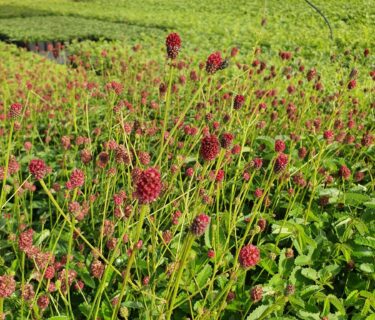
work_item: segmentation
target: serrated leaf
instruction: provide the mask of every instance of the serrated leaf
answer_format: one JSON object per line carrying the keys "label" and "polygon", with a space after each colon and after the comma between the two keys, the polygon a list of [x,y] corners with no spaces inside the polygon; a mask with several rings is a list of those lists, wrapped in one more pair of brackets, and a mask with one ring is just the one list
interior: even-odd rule
{"label": "serrated leaf", "polygon": [[40,246],[42,242],[50,236],[50,230],[48,229],[44,229],[38,236],[35,242],[36,246]]}
{"label": "serrated leaf", "polygon": [[361,235],[362,236],[364,236],[367,232],[368,234],[368,229],[366,225],[362,220],[358,219],[354,219],[353,222],[353,224],[358,231]]}
{"label": "serrated leaf", "polygon": [[361,296],[369,299],[374,299],[375,297],[372,293],[364,290],[361,290],[360,293]]}
{"label": "serrated leaf", "polygon": [[375,238],[368,236],[367,237],[357,236],[354,240],[355,243],[361,245],[367,246],[372,248],[375,249]]}
{"label": "serrated leaf", "polygon": [[277,270],[276,264],[273,260],[269,259],[261,259],[260,264],[260,266],[264,268],[269,274],[274,275]]}
{"label": "serrated leaf", "polygon": [[345,203],[346,204],[352,205],[356,205],[370,201],[371,199],[369,196],[364,194],[348,192],[343,195]]}
{"label": "serrated leaf", "polygon": [[220,288],[223,289],[228,281],[228,278],[224,277],[226,276],[220,275],[216,277],[216,281],[217,281]]}
{"label": "serrated leaf", "polygon": [[375,199],[370,200],[372,201],[365,202],[363,203],[366,207],[371,209],[375,209]]}
{"label": "serrated leaf", "polygon": [[206,284],[209,278],[212,274],[212,269],[211,265],[207,264],[199,273],[196,279],[196,282],[200,289]]}
{"label": "serrated leaf", "polygon": [[339,311],[341,315],[345,315],[346,314],[344,306],[342,301],[334,295],[332,294],[330,294],[327,296],[331,304],[335,306],[338,311]]}
{"label": "serrated leaf", "polygon": [[106,300],[102,300],[100,311],[101,314],[104,318],[104,320],[111,320],[112,314],[112,309],[108,302]]}
{"label": "serrated leaf", "polygon": [[304,268],[301,270],[301,274],[307,278],[315,281],[318,279],[318,272],[315,270],[311,268]]}
{"label": "serrated leaf", "polygon": [[302,319],[307,320],[320,320],[320,314],[318,313],[314,313],[301,310],[300,311],[299,309],[298,314]]}
{"label": "serrated leaf", "polygon": [[289,302],[294,306],[301,307],[303,309],[305,309],[305,304],[303,300],[297,296],[293,296],[293,295],[288,297]]}
{"label": "serrated leaf", "polygon": [[305,255],[302,255],[298,256],[295,260],[295,265],[301,266],[308,265],[312,264],[311,257]]}
{"label": "serrated leaf", "polygon": [[339,189],[335,188],[329,188],[327,189],[321,189],[318,194],[320,195],[318,196],[328,196],[334,198],[338,198],[342,193]]}
{"label": "serrated leaf", "polygon": [[320,286],[318,285],[310,285],[306,287],[300,292],[301,297],[302,296],[303,296],[307,294],[309,294],[309,295],[319,290],[320,290]]}
{"label": "serrated leaf", "polygon": [[330,301],[327,296],[324,300],[323,308],[322,313],[323,315],[327,315],[329,313],[330,309]]}
{"label": "serrated leaf", "polygon": [[363,316],[367,315],[370,309],[370,300],[368,299],[366,299],[364,304],[362,308],[361,315]]}
{"label": "serrated leaf", "polygon": [[259,136],[255,139],[258,141],[266,145],[266,146],[269,150],[273,150],[275,141],[274,140],[274,139],[268,136]]}
{"label": "serrated leaf", "polygon": [[90,314],[91,308],[91,306],[89,304],[85,303],[81,303],[78,307],[82,314],[88,318]]}
{"label": "serrated leaf", "polygon": [[134,309],[141,309],[143,308],[143,304],[141,302],[135,301],[127,301],[121,304],[122,306]]}
{"label": "serrated leaf", "polygon": [[348,306],[353,304],[356,300],[359,294],[358,290],[353,290],[347,297],[345,301],[345,305],[349,305]]}
{"label": "serrated leaf", "polygon": [[260,319],[260,318],[268,308],[270,306],[266,305],[262,305],[258,307],[245,319],[248,320],[256,320]]}
{"label": "serrated leaf", "polygon": [[294,320],[296,319],[291,317],[285,316],[275,316],[277,317],[272,317],[267,320]]}
{"label": "serrated leaf", "polygon": [[93,289],[97,288],[96,287],[96,284],[94,279],[93,278],[86,269],[78,269],[78,274],[79,276],[87,286]]}
{"label": "serrated leaf", "polygon": [[359,269],[366,273],[374,273],[375,271],[374,265],[370,263],[362,263],[359,267]]}
{"label": "serrated leaf", "polygon": [[292,271],[290,277],[289,276],[289,281],[292,285],[296,285],[297,281],[296,275],[297,273],[301,268],[300,266],[296,266]]}

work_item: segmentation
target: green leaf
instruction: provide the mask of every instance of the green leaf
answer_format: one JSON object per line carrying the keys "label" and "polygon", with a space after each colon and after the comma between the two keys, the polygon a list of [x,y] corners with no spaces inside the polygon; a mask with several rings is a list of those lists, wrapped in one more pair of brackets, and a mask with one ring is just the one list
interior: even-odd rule
{"label": "green leaf", "polygon": [[225,286],[227,282],[228,284],[228,278],[223,275],[220,275],[216,277],[216,280],[219,286],[219,288],[223,289]]}
{"label": "green leaf", "polygon": [[302,266],[306,265],[310,265],[312,264],[311,257],[305,255],[302,255],[298,256],[295,260],[295,265]]}
{"label": "green leaf", "polygon": [[362,263],[359,267],[359,269],[366,273],[374,273],[375,269],[374,270],[374,265],[370,263]]}
{"label": "green leaf", "polygon": [[89,304],[85,303],[81,303],[78,307],[82,314],[88,318],[90,314],[91,306]]}
{"label": "green leaf", "polygon": [[266,146],[269,150],[273,150],[274,148],[274,146],[275,140],[268,136],[260,136],[255,139],[261,143],[265,144]]}
{"label": "green leaf", "polygon": [[357,193],[353,193],[349,192],[351,193],[346,193],[343,195],[345,203],[345,204],[352,205],[356,205],[370,201],[371,199],[368,195]]}
{"label": "green leaf", "polygon": [[372,201],[365,202],[363,203],[366,207],[371,209],[375,209],[375,199],[370,200]]}
{"label": "green leaf", "polygon": [[303,309],[305,309],[305,304],[303,300],[297,296],[292,295],[288,297],[289,302],[295,307],[299,307]]}
{"label": "green leaf", "polygon": [[260,318],[268,308],[270,306],[266,305],[262,305],[258,307],[247,317],[247,319],[245,320],[259,320]]}
{"label": "green leaf", "polygon": [[294,263],[294,259],[288,258],[287,259],[285,255],[286,249],[284,248],[281,252],[280,254],[278,266],[278,272],[281,274],[285,275],[289,275],[292,270]]}
{"label": "green leaf", "polygon": [[336,295],[330,294],[327,296],[331,304],[335,306],[338,311],[339,311],[341,315],[345,315],[346,314],[344,306],[342,301],[335,296]]}
{"label": "green leaf", "polygon": [[260,266],[264,268],[269,274],[274,275],[277,270],[276,264],[275,261],[272,260],[268,258],[264,259],[261,259],[260,264]]}
{"label": "green leaf", "polygon": [[353,290],[347,297],[344,303],[347,306],[349,306],[355,303],[359,294],[358,290]]}
{"label": "green leaf", "polygon": [[331,198],[335,198],[339,197],[342,193],[339,189],[335,188],[330,188],[326,189],[321,189],[318,194],[320,195],[318,196],[329,196]]}
{"label": "green leaf", "polygon": [[353,219],[353,224],[361,235],[364,236],[367,232],[368,234],[368,229],[366,225],[362,220],[358,219]]}
{"label": "green leaf", "polygon": [[330,301],[328,297],[327,296],[324,300],[323,308],[322,313],[323,315],[327,315],[330,311]]}
{"label": "green leaf", "polygon": [[200,290],[205,284],[206,284],[209,278],[212,274],[212,269],[211,265],[207,264],[199,273],[196,279],[196,282]]}
{"label": "green leaf", "polygon": [[55,316],[48,318],[48,320],[67,320],[71,319],[67,316]]}
{"label": "green leaf", "polygon": [[101,314],[104,318],[104,320],[111,320],[112,314],[112,310],[110,304],[105,300],[103,300],[101,304],[101,306],[100,310]]}
{"label": "green leaf", "polygon": [[307,278],[315,281],[318,279],[318,272],[315,270],[311,268],[304,268],[301,270],[301,274]]}
{"label": "green leaf", "polygon": [[363,316],[367,315],[370,309],[370,300],[368,299],[366,299],[362,309],[361,314]]}
{"label": "green leaf", "polygon": [[36,246],[40,246],[43,241],[50,236],[50,230],[48,229],[44,229],[38,236],[35,242]]}
{"label": "green leaf", "polygon": [[320,290],[320,286],[318,285],[308,285],[310,286],[306,286],[300,293],[301,296],[308,295],[310,295],[319,290]]}
{"label": "green leaf", "polygon": [[367,246],[372,248],[375,249],[375,238],[368,236],[367,237],[357,236],[354,240],[355,243],[361,245]]}
{"label": "green leaf", "polygon": [[206,247],[210,248],[211,250],[212,246],[210,240],[210,228],[207,228],[207,230],[204,235],[204,238]]}
{"label": "green leaf", "polygon": [[88,272],[86,269],[77,269],[79,276],[87,286],[93,289],[97,288],[96,287],[96,284],[94,279],[93,278]]}
{"label": "green leaf", "polygon": [[305,320],[318,320],[322,319],[320,317],[319,311],[318,313],[314,313],[301,310],[299,310],[298,313],[299,317]]}
{"label": "green leaf", "polygon": [[121,304],[122,306],[134,309],[142,309],[144,308],[142,303],[137,301],[127,301]]}
{"label": "green leaf", "polygon": [[302,268],[299,266],[297,266],[292,270],[291,275],[289,278],[289,280],[292,285],[296,285],[297,283],[297,272]]}

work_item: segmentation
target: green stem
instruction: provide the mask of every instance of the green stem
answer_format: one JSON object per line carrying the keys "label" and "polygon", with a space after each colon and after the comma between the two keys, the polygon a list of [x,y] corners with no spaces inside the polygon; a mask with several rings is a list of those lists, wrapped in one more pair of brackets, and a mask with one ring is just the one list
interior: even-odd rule
{"label": "green stem", "polygon": [[[68,216],[66,215],[57,202],[47,187],[44,181],[43,180],[39,180],[40,183],[46,193],[56,208],[57,210],[63,217],[70,227],[72,227],[75,233],[76,234],[80,237],[91,250],[95,251],[106,264],[109,265],[109,261],[99,252],[97,250],[82,234],[79,229],[72,225],[72,223]],[[112,267],[117,274],[122,275],[120,274],[122,273],[112,266]]]}
{"label": "green stem", "polygon": [[0,319],[3,315],[3,302],[4,298],[0,297]]}
{"label": "green stem", "polygon": [[189,233],[183,252],[179,267],[178,268],[178,272],[175,280],[170,299],[168,299],[169,305],[166,319],[169,320],[171,319],[176,297],[184,268],[185,263],[195,238],[193,234]]}
{"label": "green stem", "polygon": [[[112,320],[117,319],[117,315],[121,304],[122,299],[126,291],[126,287],[130,273],[131,268],[135,258],[136,252],[136,248],[133,248],[131,255],[128,261],[127,266],[125,273],[121,291],[119,296],[118,303],[117,303],[111,318]],[[136,231],[135,241],[134,244],[137,244],[139,240],[142,229],[143,223],[146,215],[149,211],[149,207],[146,205],[142,205],[140,215]]]}
{"label": "green stem", "polygon": [[14,124],[14,122],[12,121],[8,138],[8,142],[5,167],[4,170],[4,174],[2,187],[0,199],[0,208],[2,208],[5,200],[2,198],[6,197],[5,186],[7,178],[8,172],[9,161],[11,148],[12,144],[12,139]]}
{"label": "green stem", "polygon": [[167,90],[166,101],[163,124],[161,140],[161,150],[163,150],[164,144],[164,136],[166,131],[168,119],[169,112],[169,108],[171,103],[171,91],[173,75],[173,66],[170,66],[169,79],[168,88]]}

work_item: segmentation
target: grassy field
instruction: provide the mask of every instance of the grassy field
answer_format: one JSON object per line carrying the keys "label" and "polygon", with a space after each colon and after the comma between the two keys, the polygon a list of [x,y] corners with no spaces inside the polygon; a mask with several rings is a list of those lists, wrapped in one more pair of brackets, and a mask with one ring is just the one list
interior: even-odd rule
{"label": "grassy field", "polygon": [[[0,0],[0,38],[0,79],[0,320],[30,319],[69,320],[74,319],[243,320],[374,320],[375,308],[375,124],[375,10],[370,1],[314,1],[332,24],[334,38],[330,40],[329,31],[322,18],[303,1],[65,1],[10,1]],[[68,64],[60,64],[6,42],[22,43],[67,41]]]}

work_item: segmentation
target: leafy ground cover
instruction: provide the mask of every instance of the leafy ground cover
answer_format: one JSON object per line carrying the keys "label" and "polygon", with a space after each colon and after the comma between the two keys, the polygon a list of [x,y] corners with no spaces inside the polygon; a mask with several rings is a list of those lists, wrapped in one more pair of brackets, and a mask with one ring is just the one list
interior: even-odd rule
{"label": "leafy ground cover", "polygon": [[[272,47],[285,50],[293,49],[297,46],[303,46],[306,50],[303,54],[319,57],[326,51],[337,47],[342,50],[358,47],[368,47],[375,42],[374,30],[375,10],[371,0],[361,0],[347,2],[339,1],[313,1],[328,18],[334,30],[335,40],[328,41],[328,31],[322,18],[307,5],[305,1],[296,0],[288,1],[248,1],[242,0],[188,1],[132,1],[114,0],[110,1],[32,0],[17,1],[11,0],[0,0],[0,31],[4,38],[26,41],[43,40],[64,40],[68,38],[91,36],[96,38],[101,36],[111,39],[126,39],[135,42],[143,41],[154,47],[164,42],[165,30],[179,30],[181,36],[189,41],[183,44],[185,50],[199,48],[207,53],[213,47],[227,47],[236,46],[249,51],[254,45],[259,45],[265,49]],[[86,18],[76,22],[69,18]],[[128,28],[128,32],[120,33],[124,28]],[[23,20],[16,19],[20,17],[27,17]]]}
{"label": "leafy ground cover", "polygon": [[[9,23],[8,33],[48,38],[48,24],[39,29],[27,19],[62,19],[76,25],[81,20],[108,25],[125,23],[134,27],[121,41],[73,42],[69,47],[71,65],[58,65],[40,56],[0,42],[0,314],[6,319],[175,319],[375,319],[374,266],[375,233],[374,126],[375,56],[371,41],[371,10],[365,10],[367,1],[346,4],[350,10],[336,9],[330,1],[324,7],[337,28],[339,19],[348,16],[348,25],[334,32],[342,39],[327,44],[327,29],[302,24],[281,23],[297,13],[305,14],[296,1],[296,12],[290,12],[291,7],[271,1],[280,11],[268,12],[266,26],[260,26],[261,5],[246,9],[259,20],[254,24],[228,23],[228,30],[221,34],[214,18],[228,21],[229,2],[193,3],[188,7],[183,3],[147,2],[140,13],[138,3],[117,1],[108,6],[98,1],[44,2],[22,3],[0,2],[9,9],[1,12],[0,24]],[[353,32],[352,25],[368,36],[350,41],[344,36]],[[180,29],[171,21],[181,25],[181,39],[176,34],[169,35],[162,27]],[[295,36],[289,32],[301,26],[306,32]],[[246,40],[242,30],[253,30],[252,38]],[[137,28],[145,28],[146,37],[137,36]],[[26,20],[30,26],[28,34],[21,27]],[[211,19],[208,28],[198,19]],[[246,4],[238,2],[238,14]],[[175,21],[170,17],[177,6]],[[82,31],[70,35],[78,38]]]}

